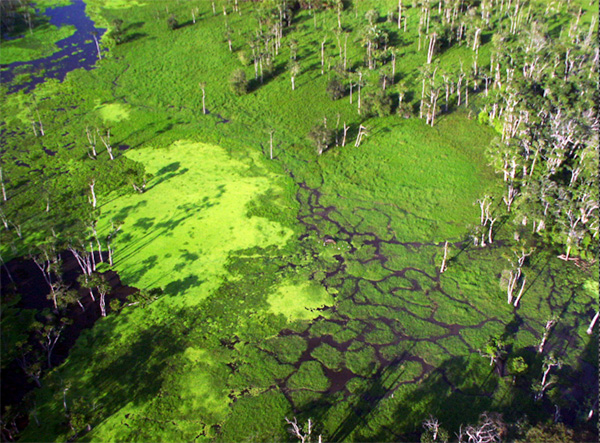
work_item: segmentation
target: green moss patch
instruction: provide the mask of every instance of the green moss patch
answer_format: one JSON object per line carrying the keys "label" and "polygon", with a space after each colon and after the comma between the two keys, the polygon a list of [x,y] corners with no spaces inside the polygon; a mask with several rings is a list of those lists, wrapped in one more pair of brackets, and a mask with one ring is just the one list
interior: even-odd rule
{"label": "green moss patch", "polygon": [[324,314],[317,309],[329,306],[333,303],[333,299],[323,287],[315,283],[308,282],[294,285],[288,285],[284,284],[279,287],[277,292],[269,295],[268,300],[271,312],[285,315],[288,319],[293,320],[299,319],[304,320],[308,320]]}

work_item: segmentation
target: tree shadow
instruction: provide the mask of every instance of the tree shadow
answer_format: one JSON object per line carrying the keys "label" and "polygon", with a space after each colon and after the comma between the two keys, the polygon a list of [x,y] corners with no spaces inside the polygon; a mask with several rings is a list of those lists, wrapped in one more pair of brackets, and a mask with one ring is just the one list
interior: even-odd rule
{"label": "tree shadow", "polygon": [[[92,428],[99,424],[103,417],[112,416],[128,404],[143,404],[156,396],[161,389],[170,357],[185,351],[186,345],[179,332],[181,323],[169,322],[165,324],[156,324],[129,339],[126,347],[113,348],[112,353],[104,355],[104,359],[96,360],[84,370],[80,372],[80,380],[71,380],[72,384],[67,395],[73,413],[84,414]],[[95,401],[79,406],[84,410],[74,410],[76,398],[81,398],[90,392],[110,392],[110,395],[106,395]],[[98,332],[90,334],[101,341],[109,335],[115,342],[119,337],[111,336],[110,327],[105,327],[102,336],[97,336]],[[189,317],[188,313],[181,310],[173,318],[183,319]],[[113,317],[111,321],[118,321],[118,317]],[[81,431],[78,437],[82,436]]]}
{"label": "tree shadow", "polygon": [[174,296],[179,294],[185,292],[194,287],[198,287],[206,281],[200,279],[195,275],[191,275],[181,279],[173,281],[167,285],[164,289],[164,294],[167,295]]}
{"label": "tree shadow", "polygon": [[124,37],[123,40],[122,44],[128,43],[144,38],[148,36],[148,35],[149,34],[136,32],[136,33],[129,34]]}

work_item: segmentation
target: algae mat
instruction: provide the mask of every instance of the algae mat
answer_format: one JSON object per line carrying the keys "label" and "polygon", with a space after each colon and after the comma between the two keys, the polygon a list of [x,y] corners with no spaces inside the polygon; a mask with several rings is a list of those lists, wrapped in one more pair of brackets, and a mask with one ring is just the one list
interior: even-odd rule
{"label": "algae mat", "polygon": [[132,193],[104,203],[101,208],[102,215],[101,230],[108,232],[112,220],[124,223],[113,242],[115,266],[124,283],[142,288],[162,287],[167,295],[176,295],[188,304],[193,304],[202,299],[220,284],[229,252],[255,246],[284,245],[294,232],[262,217],[247,217],[247,204],[263,193],[278,186],[274,175],[266,173],[259,175],[250,173],[249,167],[256,160],[249,157],[247,161],[234,160],[219,146],[180,140],[167,148],[147,148],[127,152],[127,156],[142,163],[153,176],[144,194]]}

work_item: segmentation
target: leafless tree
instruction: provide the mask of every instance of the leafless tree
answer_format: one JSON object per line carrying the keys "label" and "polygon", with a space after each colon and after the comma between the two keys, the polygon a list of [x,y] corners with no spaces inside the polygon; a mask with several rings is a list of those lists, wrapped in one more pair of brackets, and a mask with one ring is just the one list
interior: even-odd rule
{"label": "leafless tree", "polygon": [[555,383],[555,379],[552,377],[548,381],[548,376],[552,368],[556,367],[560,369],[563,363],[561,359],[555,356],[552,351],[550,354],[544,357],[543,366],[543,373],[542,378],[540,384],[536,388],[535,401],[540,401],[548,387]]}
{"label": "leafless tree", "polygon": [[457,435],[459,443],[498,443],[502,441],[502,438],[505,432],[505,426],[500,415],[491,413],[484,412],[481,416],[478,424],[473,426],[469,425],[464,427],[461,425]]}
{"label": "leafless tree", "polygon": [[98,133],[102,142],[105,146],[111,160],[115,160],[112,151],[112,147],[110,141],[110,129],[107,129],[106,136],[103,136],[100,132],[100,130],[97,130]]}
{"label": "leafless tree", "polygon": [[[312,420],[309,418],[306,425],[306,432],[297,422],[296,416],[291,421],[285,416],[285,421],[291,426],[287,429],[291,434],[297,438],[299,442],[304,443],[310,443],[313,441],[312,432]],[[318,434],[317,441],[318,443],[322,443],[322,436]]]}
{"label": "leafless tree", "polygon": [[199,85],[200,89],[201,87],[202,95],[202,110],[203,114],[206,114],[205,97],[205,93],[206,83],[204,82],[200,82]]}
{"label": "leafless tree", "polygon": [[448,246],[448,242],[446,241],[444,245],[444,254],[441,266],[440,267],[440,273],[444,273],[447,268],[446,259],[447,261]]}
{"label": "leafless tree", "polygon": [[591,335],[593,331],[593,329],[600,315],[600,312],[597,312],[594,316],[586,332],[587,332],[588,335]]}
{"label": "leafless tree", "polygon": [[359,127],[359,130],[355,144],[356,147],[359,147],[363,137],[366,136],[368,136],[367,128],[361,124]]}
{"label": "leafless tree", "polygon": [[86,125],[86,135],[88,140],[89,146],[89,150],[91,151],[91,155],[88,151],[88,156],[93,159],[97,159],[96,142],[96,133],[92,132]]}
{"label": "leafless tree", "polygon": [[538,346],[537,352],[541,354],[543,351],[546,342],[552,329],[557,322],[559,317],[553,316],[551,318],[547,320],[544,331],[542,339],[539,345]]}

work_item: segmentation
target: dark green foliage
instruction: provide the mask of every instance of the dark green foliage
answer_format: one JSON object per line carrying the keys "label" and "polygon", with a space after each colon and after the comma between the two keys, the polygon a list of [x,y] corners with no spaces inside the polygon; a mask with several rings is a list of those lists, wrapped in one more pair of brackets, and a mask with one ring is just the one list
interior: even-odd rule
{"label": "dark green foliage", "polygon": [[167,24],[169,28],[169,29],[174,30],[178,28],[179,27],[179,23],[174,14],[171,14],[167,20]]}
{"label": "dark green foliage", "polygon": [[117,45],[123,43],[125,39],[123,27],[123,20],[119,19],[114,19],[112,22],[112,29],[110,33],[110,37],[114,40]]}
{"label": "dark green foliage", "polygon": [[317,153],[320,155],[328,148],[333,141],[334,137],[334,131],[330,129],[323,123],[317,123],[311,130],[308,134],[308,138],[313,142],[317,150]]}
{"label": "dark green foliage", "polygon": [[237,95],[240,96],[246,94],[248,89],[248,82],[246,78],[246,74],[244,70],[240,69],[236,69],[231,75],[229,81],[231,90]]}
{"label": "dark green foliage", "polygon": [[332,100],[337,100],[345,96],[347,92],[347,88],[337,77],[333,77],[327,85],[327,92]]}
{"label": "dark green foliage", "polygon": [[376,92],[372,92],[366,95],[364,100],[363,111],[365,116],[370,117],[375,116],[384,117],[390,115],[392,112],[392,99],[385,91],[381,90],[377,90]]}

